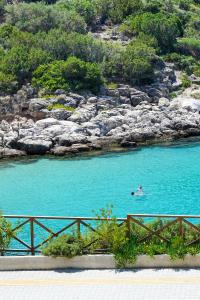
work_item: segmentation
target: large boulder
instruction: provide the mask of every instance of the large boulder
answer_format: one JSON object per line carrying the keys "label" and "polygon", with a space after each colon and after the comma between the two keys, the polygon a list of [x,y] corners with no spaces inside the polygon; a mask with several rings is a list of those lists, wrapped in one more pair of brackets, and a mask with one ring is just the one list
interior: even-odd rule
{"label": "large boulder", "polygon": [[71,116],[73,112],[65,109],[63,108],[61,109],[54,109],[50,111],[49,111],[47,115],[51,118],[53,118],[59,120],[66,120]]}
{"label": "large boulder", "polygon": [[53,118],[46,118],[48,119],[43,119],[36,122],[35,124],[36,126],[41,128],[43,129],[49,127],[53,125],[58,125],[60,124],[59,121]]}
{"label": "large boulder", "polygon": [[26,152],[24,151],[19,150],[15,149],[7,148],[0,148],[0,159],[3,158],[9,158],[18,157],[25,156],[26,154]]}
{"label": "large boulder", "polygon": [[136,89],[132,88],[130,90],[130,98],[132,106],[136,106],[140,103],[144,101],[151,102],[151,100],[147,94],[146,93]]}
{"label": "large boulder", "polygon": [[86,122],[87,122],[92,118],[96,116],[97,112],[97,110],[96,105],[85,105],[82,107],[80,107],[75,110],[75,111],[69,118],[70,121],[79,123],[80,124]]}
{"label": "large boulder", "polygon": [[44,154],[48,152],[51,149],[52,145],[52,141],[48,140],[45,140],[41,138],[37,137],[35,139],[27,137],[27,138],[20,139],[17,143],[17,145],[18,149],[19,149],[26,152],[28,154]]}
{"label": "large boulder", "polygon": [[66,133],[57,137],[56,140],[59,146],[71,146],[73,144],[87,144],[88,142],[88,137],[82,134],[73,132],[75,133]]}

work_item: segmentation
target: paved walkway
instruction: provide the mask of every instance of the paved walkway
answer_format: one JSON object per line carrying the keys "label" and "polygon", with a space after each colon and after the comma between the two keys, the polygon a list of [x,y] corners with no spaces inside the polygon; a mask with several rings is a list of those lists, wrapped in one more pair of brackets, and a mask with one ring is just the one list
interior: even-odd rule
{"label": "paved walkway", "polygon": [[105,270],[66,270],[44,271],[32,271],[0,272],[0,299],[11,300],[30,300],[34,299],[39,300],[108,300],[124,300],[128,299],[132,300],[141,300],[146,299],[150,300],[175,299],[180,300],[184,299],[191,300],[196,299],[200,300],[200,269],[181,270],[163,269],[157,270],[137,270],[125,271]]}

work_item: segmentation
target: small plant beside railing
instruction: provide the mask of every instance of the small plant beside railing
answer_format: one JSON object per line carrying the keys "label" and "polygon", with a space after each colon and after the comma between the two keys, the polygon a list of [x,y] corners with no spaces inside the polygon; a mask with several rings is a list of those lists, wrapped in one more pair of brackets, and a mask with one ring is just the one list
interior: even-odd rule
{"label": "small plant beside railing", "polygon": [[8,221],[3,217],[0,214],[0,254],[2,257],[5,253],[5,249],[7,249],[9,247],[14,234],[15,230],[12,229],[12,223]]}
{"label": "small plant beside railing", "polygon": [[[200,253],[200,216],[166,215],[147,215],[135,214],[129,215],[125,218],[116,218],[112,212],[112,206],[102,210],[93,217],[77,217],[23,216],[5,216],[1,218],[0,245],[1,254],[8,253],[25,253],[33,255],[41,253],[47,256],[58,257],[66,257],[70,258],[78,255],[89,254],[113,254],[119,267],[134,263],[139,255],[145,254],[152,257],[158,254],[168,254],[173,259],[183,259],[186,254],[196,255]],[[12,248],[9,244],[13,238]]]}
{"label": "small plant beside railing", "polygon": [[112,215],[112,208],[107,209],[101,209],[99,214],[96,215],[97,219],[95,229],[91,228],[79,235],[74,235],[74,242],[73,246],[69,241],[69,237],[63,236],[56,239],[48,244],[42,251],[43,255],[72,257],[78,255],[86,254],[105,253],[114,254],[118,267],[123,267],[129,264],[133,264],[139,255],[145,254],[152,257],[159,254],[168,254],[172,260],[184,258],[186,254],[196,255],[196,254],[200,253],[200,245],[199,241],[200,237],[200,225],[194,225],[186,220],[176,219],[171,221],[167,220],[157,219],[151,222],[145,223],[143,219],[127,218],[126,222],[119,223],[116,218]]}

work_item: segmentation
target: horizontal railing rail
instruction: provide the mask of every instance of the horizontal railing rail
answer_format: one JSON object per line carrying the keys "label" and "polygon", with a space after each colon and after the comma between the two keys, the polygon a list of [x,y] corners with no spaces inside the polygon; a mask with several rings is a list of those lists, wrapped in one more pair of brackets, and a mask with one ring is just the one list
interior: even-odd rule
{"label": "horizontal railing rail", "polygon": [[[3,249],[2,254],[3,252],[14,253],[24,253],[34,255],[41,252],[41,248],[50,241],[56,237],[73,229],[79,237],[86,229],[97,233],[98,235],[97,228],[99,223],[103,221],[111,222],[113,218],[83,217],[52,216],[41,216],[19,215],[3,215],[2,217],[9,220],[12,224],[12,233],[13,231],[12,239],[14,241],[9,249]],[[197,219],[199,219],[199,225],[200,223],[200,215],[183,215],[149,214],[128,214],[126,218],[115,218],[118,226],[125,224],[127,229],[127,234],[130,238],[136,227],[144,231],[143,235],[139,241],[141,243],[154,238],[158,239],[162,241],[169,242],[169,236],[166,237],[164,233],[175,225],[176,231],[175,233],[184,239],[188,230],[195,232],[195,239],[194,237],[190,240],[185,240],[185,245],[191,245],[200,241],[200,227],[198,226]],[[162,222],[158,228],[153,228],[149,225],[150,219],[156,220],[157,219],[162,220]],[[101,253],[109,252],[109,249],[96,249],[96,252]],[[87,254],[87,248],[92,245],[95,241],[84,247]]]}

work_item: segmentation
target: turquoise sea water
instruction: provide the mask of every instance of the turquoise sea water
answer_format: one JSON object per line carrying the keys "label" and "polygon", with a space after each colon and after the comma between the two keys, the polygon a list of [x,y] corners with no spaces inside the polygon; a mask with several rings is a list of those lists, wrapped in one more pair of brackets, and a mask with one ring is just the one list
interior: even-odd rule
{"label": "turquoise sea water", "polygon": [[[124,217],[128,213],[200,214],[200,142],[170,146],[160,146],[148,147],[135,151],[123,153],[117,153],[88,158],[62,159],[49,159],[27,160],[15,162],[1,162],[0,169],[0,209],[6,214],[49,215],[82,216],[93,216],[92,210],[97,210],[100,208],[112,203],[114,206],[114,212],[117,217]],[[143,197],[132,197],[131,192],[135,190],[140,183],[142,185],[146,195]]]}

